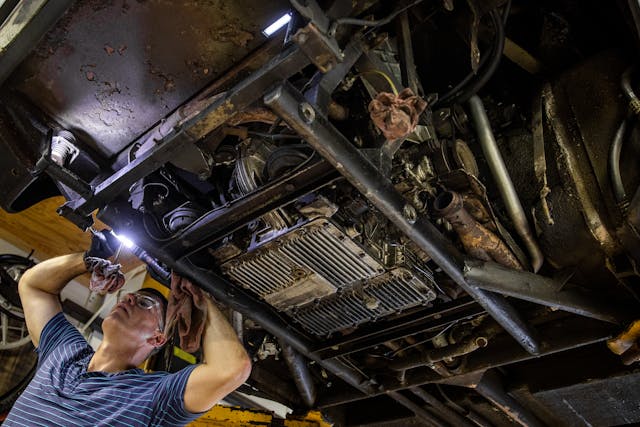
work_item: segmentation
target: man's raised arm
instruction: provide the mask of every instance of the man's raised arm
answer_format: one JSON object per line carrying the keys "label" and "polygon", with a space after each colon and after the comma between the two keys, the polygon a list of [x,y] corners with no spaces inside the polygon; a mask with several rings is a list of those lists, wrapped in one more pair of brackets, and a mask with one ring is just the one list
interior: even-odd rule
{"label": "man's raised arm", "polygon": [[187,382],[184,397],[185,408],[191,412],[202,412],[208,410],[223,398],[245,382],[251,372],[251,362],[244,348],[240,342],[234,330],[220,311],[211,300],[207,298],[208,310],[207,318],[202,345],[204,359],[203,363],[194,369]]}
{"label": "man's raised arm", "polygon": [[27,326],[33,344],[37,347],[40,340],[41,331],[50,319],[62,310],[59,296],[61,291],[72,279],[86,272],[85,257],[92,257],[107,258],[112,255],[119,244],[115,236],[109,230],[93,231],[90,248],[84,253],[78,253],[61,256],[47,260],[38,264],[25,272],[19,282],[18,288]]}
{"label": "man's raised arm", "polygon": [[50,259],[40,263],[26,271],[20,279],[18,288],[25,316],[25,320],[34,346],[38,346],[41,332],[47,322],[62,310],[59,295],[62,289],[74,278],[86,272],[83,253],[76,253]]}

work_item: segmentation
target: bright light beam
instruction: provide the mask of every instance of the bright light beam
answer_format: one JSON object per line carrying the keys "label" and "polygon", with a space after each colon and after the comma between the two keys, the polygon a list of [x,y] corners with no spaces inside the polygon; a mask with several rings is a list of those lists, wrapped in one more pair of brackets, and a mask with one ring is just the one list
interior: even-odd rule
{"label": "bright light beam", "polygon": [[112,232],[115,237],[126,247],[129,249],[133,248],[135,245],[132,240],[131,240],[125,236],[116,234],[115,232]]}
{"label": "bright light beam", "polygon": [[275,33],[280,29],[286,25],[291,19],[291,13],[286,13],[262,31],[265,36],[269,37]]}

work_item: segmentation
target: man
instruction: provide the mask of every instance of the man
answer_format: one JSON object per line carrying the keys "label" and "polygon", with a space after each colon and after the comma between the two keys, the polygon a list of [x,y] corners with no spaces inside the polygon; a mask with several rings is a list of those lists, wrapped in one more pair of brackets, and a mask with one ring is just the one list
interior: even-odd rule
{"label": "man", "polygon": [[102,323],[104,339],[95,353],[62,314],[59,296],[61,290],[70,280],[86,272],[83,253],[78,253],[50,259],[26,271],[19,282],[19,291],[29,332],[39,356],[39,366],[34,378],[15,404],[5,421],[4,426],[166,426],[183,425],[198,417],[243,383],[250,374],[250,360],[232,328],[214,304],[208,300],[208,317],[202,341],[203,363],[186,368],[177,373],[146,373],[136,368],[156,349],[160,348],[167,340],[162,328],[164,322],[163,303],[157,295],[142,291],[126,295],[112,310]]}

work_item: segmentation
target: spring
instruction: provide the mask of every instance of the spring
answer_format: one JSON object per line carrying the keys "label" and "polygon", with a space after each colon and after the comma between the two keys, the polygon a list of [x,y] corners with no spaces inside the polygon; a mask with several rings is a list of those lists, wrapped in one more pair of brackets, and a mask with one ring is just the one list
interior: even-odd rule
{"label": "spring", "polygon": [[70,132],[64,131],[60,131],[58,134],[52,137],[51,146],[51,160],[60,166],[64,166],[69,159],[77,150],[73,143],[75,141],[75,137]]}

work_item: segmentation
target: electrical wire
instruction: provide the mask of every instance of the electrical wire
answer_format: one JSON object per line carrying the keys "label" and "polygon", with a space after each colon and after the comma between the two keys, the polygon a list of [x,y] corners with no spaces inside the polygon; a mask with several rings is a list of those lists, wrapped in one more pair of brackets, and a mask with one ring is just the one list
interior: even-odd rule
{"label": "electrical wire", "polygon": [[367,26],[368,27],[378,27],[387,24],[393,20],[396,16],[414,6],[422,2],[424,0],[414,0],[413,2],[393,12],[386,17],[379,20],[369,20],[354,18],[340,18],[334,21],[330,27],[329,32],[330,35],[334,35],[338,27],[342,25]]}
{"label": "electrical wire", "polygon": [[166,242],[172,240],[174,236],[163,237],[159,237],[153,234],[150,230],[145,218],[149,216],[153,219],[156,225],[156,228],[160,228],[155,217],[152,215],[145,212],[142,217],[142,223],[145,230],[145,231],[149,237],[155,241],[160,242]]}
{"label": "electrical wire", "polygon": [[356,78],[366,74],[376,74],[381,76],[386,80],[390,87],[394,95],[398,96],[398,92],[396,87],[389,75],[379,70],[368,70],[359,73],[355,75]]}
{"label": "electrical wire", "polygon": [[511,12],[512,4],[512,0],[508,0],[504,7],[502,14],[502,20],[503,26],[507,27],[506,26],[508,19],[509,16]]}
{"label": "electrical wire", "polygon": [[482,71],[479,75],[471,71],[454,87],[441,96],[435,104],[434,108],[440,107],[446,104],[451,104],[465,101],[479,91],[491,78],[497,69],[503,54],[505,38],[504,27],[511,9],[511,0],[506,4],[502,17],[497,9],[490,11],[489,15],[495,31],[495,35],[492,48],[489,55],[485,55],[482,57],[478,67]]}
{"label": "electrical wire", "polygon": [[285,134],[276,134],[260,132],[252,131],[248,131],[249,136],[250,135],[259,137],[272,140],[285,139],[295,139],[299,140],[303,138],[299,135]]}
{"label": "electrical wire", "polygon": [[505,40],[504,27],[502,19],[497,10],[490,11],[490,16],[496,30],[496,38],[497,43],[491,53],[491,57],[486,71],[473,82],[461,93],[454,97],[454,102],[465,102],[483,88],[488,81],[492,78],[496,71],[503,55]]}

